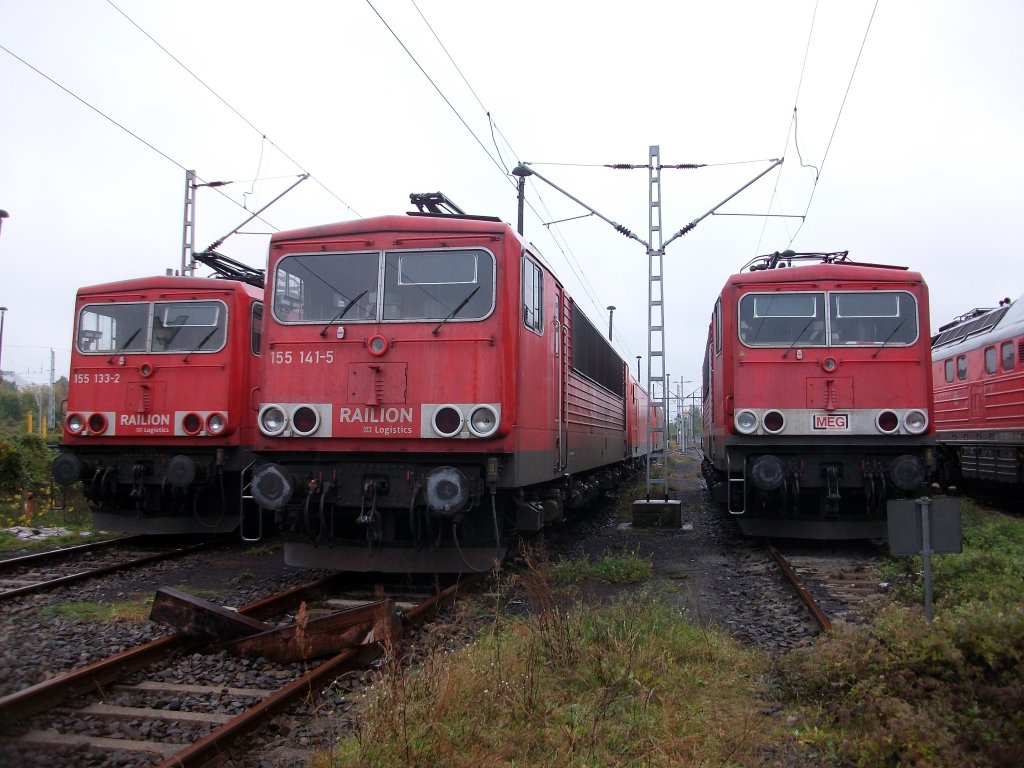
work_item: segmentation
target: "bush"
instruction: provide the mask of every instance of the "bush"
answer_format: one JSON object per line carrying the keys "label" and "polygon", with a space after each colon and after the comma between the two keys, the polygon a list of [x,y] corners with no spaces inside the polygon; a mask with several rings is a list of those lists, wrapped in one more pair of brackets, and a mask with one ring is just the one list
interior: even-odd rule
{"label": "bush", "polygon": [[0,435],[0,492],[12,493],[22,490],[29,490],[35,485],[48,483],[52,455],[44,440],[35,434],[22,433]]}

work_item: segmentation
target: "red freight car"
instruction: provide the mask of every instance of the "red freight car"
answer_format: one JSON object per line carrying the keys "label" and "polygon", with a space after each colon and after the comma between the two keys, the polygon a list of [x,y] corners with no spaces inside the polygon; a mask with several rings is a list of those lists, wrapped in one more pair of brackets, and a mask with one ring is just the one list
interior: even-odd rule
{"label": "red freight car", "polygon": [[286,538],[285,558],[291,564],[353,570],[409,571],[481,569],[503,555],[513,533],[536,531],[597,495],[646,460],[647,395],[630,378],[628,367],[569,296],[539,256],[506,224],[494,218],[436,214],[380,217],[278,233],[271,240],[266,299],[270,308],[256,447],[260,461],[251,478],[251,494],[263,509],[273,511]]}
{"label": "red freight car", "polygon": [[242,467],[252,460],[249,451],[255,428],[254,391],[262,328],[262,289],[239,281],[159,275],[82,288],[77,295],[69,387],[62,451],[53,462],[54,479],[66,487],[82,479],[96,528],[134,533],[202,533],[230,531],[239,526]]}
{"label": "red freight car", "polygon": [[886,503],[891,497],[921,493],[934,465],[934,448],[927,288],[920,274],[906,269],[850,262],[846,254],[797,254],[787,252],[757,259],[750,270],[729,277],[715,305],[707,345],[703,376],[703,469],[714,498],[725,503],[747,534],[805,538],[870,538],[886,536]]}
{"label": "red freight car", "polygon": [[932,344],[933,375],[935,384],[935,421],[941,479],[948,485],[977,480],[1013,484],[1024,484],[1024,301],[1021,297],[1012,302],[1006,298],[997,308],[971,311],[940,329]]}

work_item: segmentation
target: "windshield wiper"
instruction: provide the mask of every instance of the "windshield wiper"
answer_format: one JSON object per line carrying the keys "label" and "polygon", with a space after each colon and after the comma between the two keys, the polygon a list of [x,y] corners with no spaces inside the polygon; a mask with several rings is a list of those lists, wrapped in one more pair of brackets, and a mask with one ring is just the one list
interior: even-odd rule
{"label": "windshield wiper", "polygon": [[112,355],[108,360],[108,364],[112,362],[116,356],[125,350],[134,340],[141,331],[142,327],[138,327],[128,338]]}
{"label": "windshield wiper", "polygon": [[903,326],[909,318],[904,317],[901,321],[893,330],[875,351],[872,357],[873,359],[877,357],[880,352],[894,336]]}
{"label": "windshield wiper", "polygon": [[196,347],[190,350],[185,356],[182,361],[183,363],[187,362],[190,356],[195,352],[200,350],[213,336],[217,332],[218,328],[214,327],[199,343]]}
{"label": "windshield wiper", "polygon": [[462,310],[479,290],[481,286],[477,285],[471,293],[450,313],[432,330],[432,335],[437,336],[442,325],[455,316]]}
{"label": "windshield wiper", "polygon": [[368,293],[368,290],[364,290],[344,307],[342,309],[337,315],[324,326],[320,333],[321,338],[327,337],[326,336],[327,331],[331,325],[340,320],[348,313],[350,309],[356,305],[358,301]]}
{"label": "windshield wiper", "polygon": [[801,330],[784,354],[783,359],[787,359],[789,351],[791,351],[801,339],[808,329],[818,318],[816,317],[811,317],[810,319]]}

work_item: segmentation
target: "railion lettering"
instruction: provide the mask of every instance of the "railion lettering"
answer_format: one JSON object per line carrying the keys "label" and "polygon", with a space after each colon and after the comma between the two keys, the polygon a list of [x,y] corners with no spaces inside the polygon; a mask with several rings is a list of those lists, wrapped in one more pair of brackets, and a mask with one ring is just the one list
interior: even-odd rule
{"label": "railion lettering", "polygon": [[339,423],[382,424],[392,424],[413,423],[413,409],[404,407],[352,408],[339,408]]}
{"label": "railion lettering", "polygon": [[169,427],[171,419],[169,415],[165,414],[120,414],[119,426],[126,427],[154,426],[161,427]]}

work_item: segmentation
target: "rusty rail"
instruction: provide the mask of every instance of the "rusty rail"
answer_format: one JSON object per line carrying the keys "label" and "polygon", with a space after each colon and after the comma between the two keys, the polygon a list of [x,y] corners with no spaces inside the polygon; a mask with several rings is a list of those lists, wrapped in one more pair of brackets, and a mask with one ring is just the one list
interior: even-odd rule
{"label": "rusty rail", "polygon": [[18,567],[41,564],[49,561],[62,559],[70,555],[82,554],[92,551],[98,551],[120,545],[135,542],[147,537],[141,536],[126,536],[39,552],[24,555],[0,560],[0,573],[8,573]]}
{"label": "rusty rail", "polygon": [[822,630],[826,632],[831,631],[832,627],[831,621],[803,583],[791,565],[785,558],[773,545],[769,545],[768,550],[791,585],[810,611],[812,617]]}

